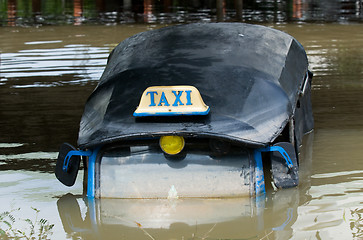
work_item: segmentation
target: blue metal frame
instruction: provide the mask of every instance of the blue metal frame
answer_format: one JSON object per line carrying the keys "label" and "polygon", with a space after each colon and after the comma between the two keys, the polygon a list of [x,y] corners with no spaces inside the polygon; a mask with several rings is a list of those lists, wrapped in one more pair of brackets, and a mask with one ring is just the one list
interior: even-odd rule
{"label": "blue metal frame", "polygon": [[89,151],[73,150],[71,151],[69,151],[64,159],[63,164],[63,171],[66,172],[68,171],[69,163],[70,160],[72,156],[90,156],[92,155],[92,151],[88,150]]}
{"label": "blue metal frame", "polygon": [[265,194],[265,187],[264,176],[262,159],[261,150],[264,150],[262,149],[257,149],[254,151],[255,167],[255,192],[256,196],[263,194]]}
{"label": "blue metal frame", "polygon": [[64,159],[63,164],[63,171],[66,172],[68,171],[70,159],[74,156],[85,156],[89,157],[88,162],[88,169],[87,190],[87,196],[91,198],[94,198],[95,194],[95,168],[97,156],[98,153],[100,148],[95,148],[97,149],[84,151],[80,150],[75,150],[69,151]]}
{"label": "blue metal frame", "polygon": [[276,151],[280,153],[284,158],[286,162],[289,169],[290,169],[294,166],[293,165],[292,161],[289,155],[283,147],[277,146],[272,146],[264,148],[260,149],[257,149],[261,152],[276,152]]}
{"label": "blue metal frame", "polygon": [[289,155],[283,147],[277,146],[270,146],[268,147],[256,149],[254,151],[254,157],[256,165],[255,170],[255,179],[256,177],[255,186],[255,192],[256,196],[266,193],[265,188],[265,187],[262,158],[262,152],[279,152],[284,158],[286,162],[289,169],[293,168],[293,164]]}
{"label": "blue metal frame", "polygon": [[99,152],[100,148],[97,148],[92,151],[92,155],[89,157],[88,164],[88,170],[87,189],[87,197],[92,198],[96,197],[95,196],[95,169],[98,152]]}

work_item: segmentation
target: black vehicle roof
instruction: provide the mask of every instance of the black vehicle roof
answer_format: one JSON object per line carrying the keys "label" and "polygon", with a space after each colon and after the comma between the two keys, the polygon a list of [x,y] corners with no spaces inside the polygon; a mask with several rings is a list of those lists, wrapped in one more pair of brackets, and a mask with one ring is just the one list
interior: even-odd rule
{"label": "black vehicle roof", "polygon": [[[140,33],[121,42],[110,54],[107,65],[98,85],[86,103],[85,109],[81,122],[78,142],[81,148],[109,142],[145,136],[155,136],[167,133],[185,135],[191,134],[196,135],[223,138],[252,145],[265,145],[272,141],[279,135],[294,112],[299,92],[308,67],[308,61],[303,47],[292,37],[286,33],[263,26],[238,23],[195,23],[197,24],[179,25]],[[138,105],[143,91],[149,86],[172,86],[174,85],[193,85],[199,90],[205,103],[211,108],[208,117],[193,117],[185,118],[175,117],[156,119],[137,119],[132,115]]]}

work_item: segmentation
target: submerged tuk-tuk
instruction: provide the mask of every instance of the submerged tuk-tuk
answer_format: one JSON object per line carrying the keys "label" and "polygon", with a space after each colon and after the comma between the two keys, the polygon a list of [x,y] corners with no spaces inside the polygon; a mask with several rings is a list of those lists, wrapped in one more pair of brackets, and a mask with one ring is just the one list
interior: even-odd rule
{"label": "submerged tuk-tuk", "polygon": [[65,185],[72,186],[75,182],[83,155],[88,198],[206,198],[251,196],[263,194],[265,190],[265,173],[275,188],[289,188],[299,185],[299,151],[303,136],[314,128],[310,96],[312,75],[309,71],[306,54],[301,44],[288,34],[267,27],[240,23],[198,23],[167,27],[137,34],[121,42],[111,53],[98,85],[87,101],[80,125],[77,149],[68,144],[62,144],[55,169],[57,178]]}

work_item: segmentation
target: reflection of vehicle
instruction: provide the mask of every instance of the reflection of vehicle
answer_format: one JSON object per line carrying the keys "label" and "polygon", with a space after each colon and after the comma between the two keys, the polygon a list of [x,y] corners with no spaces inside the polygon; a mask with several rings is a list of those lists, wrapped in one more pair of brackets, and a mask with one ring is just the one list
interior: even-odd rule
{"label": "reflection of vehicle", "polygon": [[146,198],[211,197],[231,197],[264,193],[264,170],[271,170],[271,180],[277,188],[288,188],[298,185],[298,151],[304,134],[312,130],[313,120],[310,99],[311,75],[308,70],[307,58],[303,47],[292,37],[282,32],[267,27],[236,23],[215,23],[211,24],[193,24],[169,27],[138,34],[120,43],[110,54],[106,68],[97,87],[87,101],[81,122],[78,142],[80,151],[65,143],[61,148],[56,167],[56,176],[64,185],[73,186],[78,170],[81,156],[87,157],[87,197]]}
{"label": "reflection of vehicle", "polygon": [[193,234],[195,239],[203,238],[214,239],[260,239],[268,233],[274,231],[274,236],[279,239],[286,239],[286,237],[278,238],[279,235],[288,236],[292,233],[291,227],[297,219],[297,210],[299,203],[299,191],[295,188],[273,194],[267,194],[267,205],[262,204],[266,201],[264,197],[259,206],[253,202],[251,198],[204,199],[198,198],[180,200],[158,199],[112,199],[78,198],[70,194],[62,196],[57,203],[59,215],[65,232],[75,238],[90,239],[117,239],[121,238],[126,239],[182,239],[188,236],[190,239]]}

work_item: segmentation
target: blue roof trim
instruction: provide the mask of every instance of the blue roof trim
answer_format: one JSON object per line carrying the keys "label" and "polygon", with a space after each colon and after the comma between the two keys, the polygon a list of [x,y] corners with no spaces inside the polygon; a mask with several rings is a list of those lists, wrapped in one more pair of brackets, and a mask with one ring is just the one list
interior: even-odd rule
{"label": "blue roof trim", "polygon": [[133,113],[133,116],[138,117],[158,116],[179,116],[183,115],[185,116],[202,115],[208,115],[210,111],[210,110],[209,106],[208,109],[206,111],[202,112],[167,112],[145,113]]}

